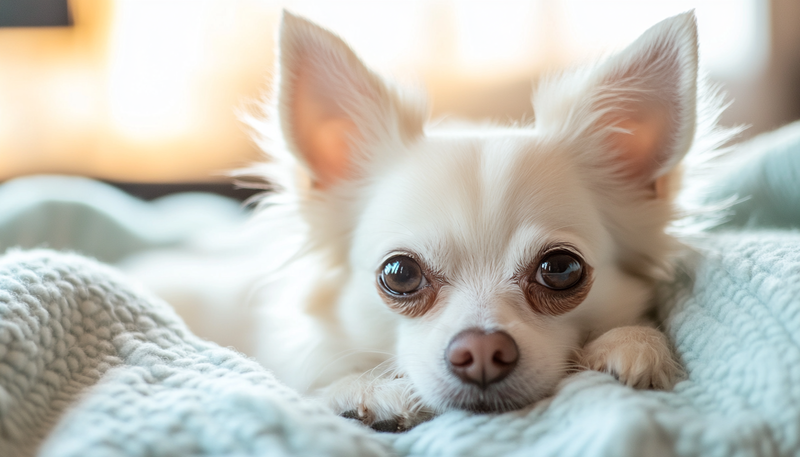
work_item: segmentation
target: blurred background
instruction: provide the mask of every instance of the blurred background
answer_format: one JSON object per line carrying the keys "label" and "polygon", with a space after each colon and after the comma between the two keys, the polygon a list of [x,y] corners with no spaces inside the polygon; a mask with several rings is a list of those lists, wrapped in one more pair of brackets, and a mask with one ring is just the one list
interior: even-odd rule
{"label": "blurred background", "polygon": [[236,189],[224,173],[259,159],[259,153],[238,118],[269,90],[278,20],[283,7],[304,15],[341,35],[371,66],[404,82],[425,86],[431,96],[433,115],[505,122],[534,119],[529,99],[539,76],[624,47],[652,24],[693,7],[698,17],[702,67],[712,80],[723,85],[733,103],[722,118],[723,125],[749,125],[740,140],[800,119],[800,0],[502,0],[480,1],[432,0],[377,1],[167,0],[0,0],[0,249],[45,247],[75,251],[114,265],[174,306],[196,334],[258,357],[258,335],[268,331],[256,317],[260,304],[280,301],[268,299],[268,277],[263,271],[280,263],[264,241],[270,233],[247,224],[249,210],[240,203],[254,191]]}
{"label": "blurred background", "polygon": [[267,90],[273,61],[276,29],[281,9],[287,8],[332,29],[345,38],[370,65],[399,79],[424,85],[432,98],[433,116],[448,114],[473,119],[516,120],[534,117],[529,101],[532,86],[540,75],[622,47],[655,22],[694,7],[699,21],[702,65],[713,80],[722,83],[735,102],[723,117],[724,124],[749,124],[745,137],[777,127],[800,117],[800,3],[795,0],[681,0],[659,1],[621,0],[503,0],[481,1],[429,0],[373,1],[163,0],[0,0],[0,180],[36,173],[63,173],[125,183],[206,183],[224,180],[223,172],[246,164],[259,156],[236,115]]}

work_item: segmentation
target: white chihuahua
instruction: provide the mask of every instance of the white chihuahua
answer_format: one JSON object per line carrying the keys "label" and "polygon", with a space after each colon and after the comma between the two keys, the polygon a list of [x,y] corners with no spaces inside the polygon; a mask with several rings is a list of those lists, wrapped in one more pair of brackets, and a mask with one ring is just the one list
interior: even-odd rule
{"label": "white chihuahua", "polygon": [[558,382],[577,368],[606,371],[633,388],[671,388],[680,371],[667,339],[646,317],[655,281],[670,275],[670,262],[680,243],[664,231],[677,215],[673,201],[678,184],[678,163],[695,142],[698,119],[697,37],[694,15],[690,11],[657,24],[626,49],[602,63],[541,82],[534,97],[535,124],[516,127],[425,127],[427,108],[423,99],[403,92],[367,68],[339,37],[303,19],[285,12],[282,21],[275,94],[270,120],[256,126],[271,160],[253,170],[283,190],[264,198],[260,219],[294,218],[291,233],[270,232],[280,245],[297,247],[295,255],[282,269],[281,295],[272,297],[259,357],[289,385],[319,394],[335,412],[381,430],[404,430],[444,410],[463,409],[479,412],[504,411],[522,407],[552,394]]}

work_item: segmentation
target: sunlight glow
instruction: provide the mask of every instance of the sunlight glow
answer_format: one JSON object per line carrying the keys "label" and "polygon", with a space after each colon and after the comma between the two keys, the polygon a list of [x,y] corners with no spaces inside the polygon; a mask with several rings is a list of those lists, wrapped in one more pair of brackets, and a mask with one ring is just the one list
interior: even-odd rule
{"label": "sunlight glow", "polygon": [[84,174],[105,179],[140,181],[176,181],[218,179],[222,171],[240,167],[261,156],[236,115],[268,91],[273,63],[276,31],[282,8],[301,14],[342,36],[373,69],[428,88],[435,116],[445,112],[476,119],[508,114],[529,115],[529,83],[544,73],[626,45],[649,26],[672,15],[695,7],[700,31],[701,64],[714,78],[729,81],[758,78],[770,55],[768,0],[673,0],[669,1],[617,0],[339,0],[70,0],[74,27],[0,29],[0,179],[37,172]]}
{"label": "sunlight glow", "polygon": [[745,79],[756,75],[766,63],[769,51],[768,3],[763,0],[674,0],[666,2],[627,0],[618,0],[607,2],[598,2],[583,0],[562,0],[565,29],[562,29],[563,36],[568,37],[570,51],[583,57],[610,49],[618,49],[629,43],[651,25],[667,17],[694,9],[697,16],[702,67],[715,77],[726,79]]}
{"label": "sunlight glow", "polygon": [[[201,28],[210,1],[204,0],[187,1],[121,0],[117,2],[110,43],[110,58],[108,70],[108,83],[110,111],[111,118],[124,133],[139,136],[158,137],[181,136],[192,124],[192,116],[195,110],[193,103],[198,95],[195,90],[196,77],[204,68],[203,55]],[[152,14],[157,8],[158,14]]]}
{"label": "sunlight glow", "polygon": [[767,61],[769,42],[768,3],[762,0],[672,0],[668,2],[633,0],[497,0],[490,2],[446,0],[434,1],[359,1],[323,2],[298,0],[282,2],[282,6],[312,19],[340,33],[367,61],[400,73],[409,73],[409,67],[425,72],[521,73],[561,67],[567,64],[619,48],[630,42],[650,26],[667,17],[692,9],[696,11],[700,36],[702,65],[714,76],[729,79],[744,79],[758,73]]}

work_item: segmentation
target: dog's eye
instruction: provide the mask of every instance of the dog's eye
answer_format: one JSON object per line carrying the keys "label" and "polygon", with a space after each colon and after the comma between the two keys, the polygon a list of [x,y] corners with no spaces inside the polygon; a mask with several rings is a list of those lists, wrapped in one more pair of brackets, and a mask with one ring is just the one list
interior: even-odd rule
{"label": "dog's eye", "polygon": [[577,284],[581,279],[583,275],[583,266],[581,261],[572,254],[565,252],[557,252],[548,255],[543,258],[536,272],[535,279],[539,284],[554,290],[562,290],[570,288]]}
{"label": "dog's eye", "polygon": [[380,271],[379,277],[379,281],[382,287],[389,293],[395,295],[408,295],[417,291],[426,285],[426,279],[419,264],[414,260],[407,256],[400,255],[388,259],[383,265]]}

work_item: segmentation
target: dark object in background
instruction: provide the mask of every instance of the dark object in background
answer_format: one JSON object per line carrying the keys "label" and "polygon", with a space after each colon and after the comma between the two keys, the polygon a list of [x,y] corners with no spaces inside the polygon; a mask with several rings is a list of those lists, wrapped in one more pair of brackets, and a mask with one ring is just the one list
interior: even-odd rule
{"label": "dark object in background", "polygon": [[70,26],[72,23],[67,3],[67,0],[0,0],[0,27],[29,27],[52,26]]}
{"label": "dark object in background", "polygon": [[211,193],[235,199],[240,201],[244,201],[256,194],[263,192],[265,189],[242,188],[233,183],[219,182],[221,183],[134,183],[105,181],[106,183],[118,188],[129,194],[141,199],[149,201],[164,196],[177,193],[190,192],[202,192]]}

